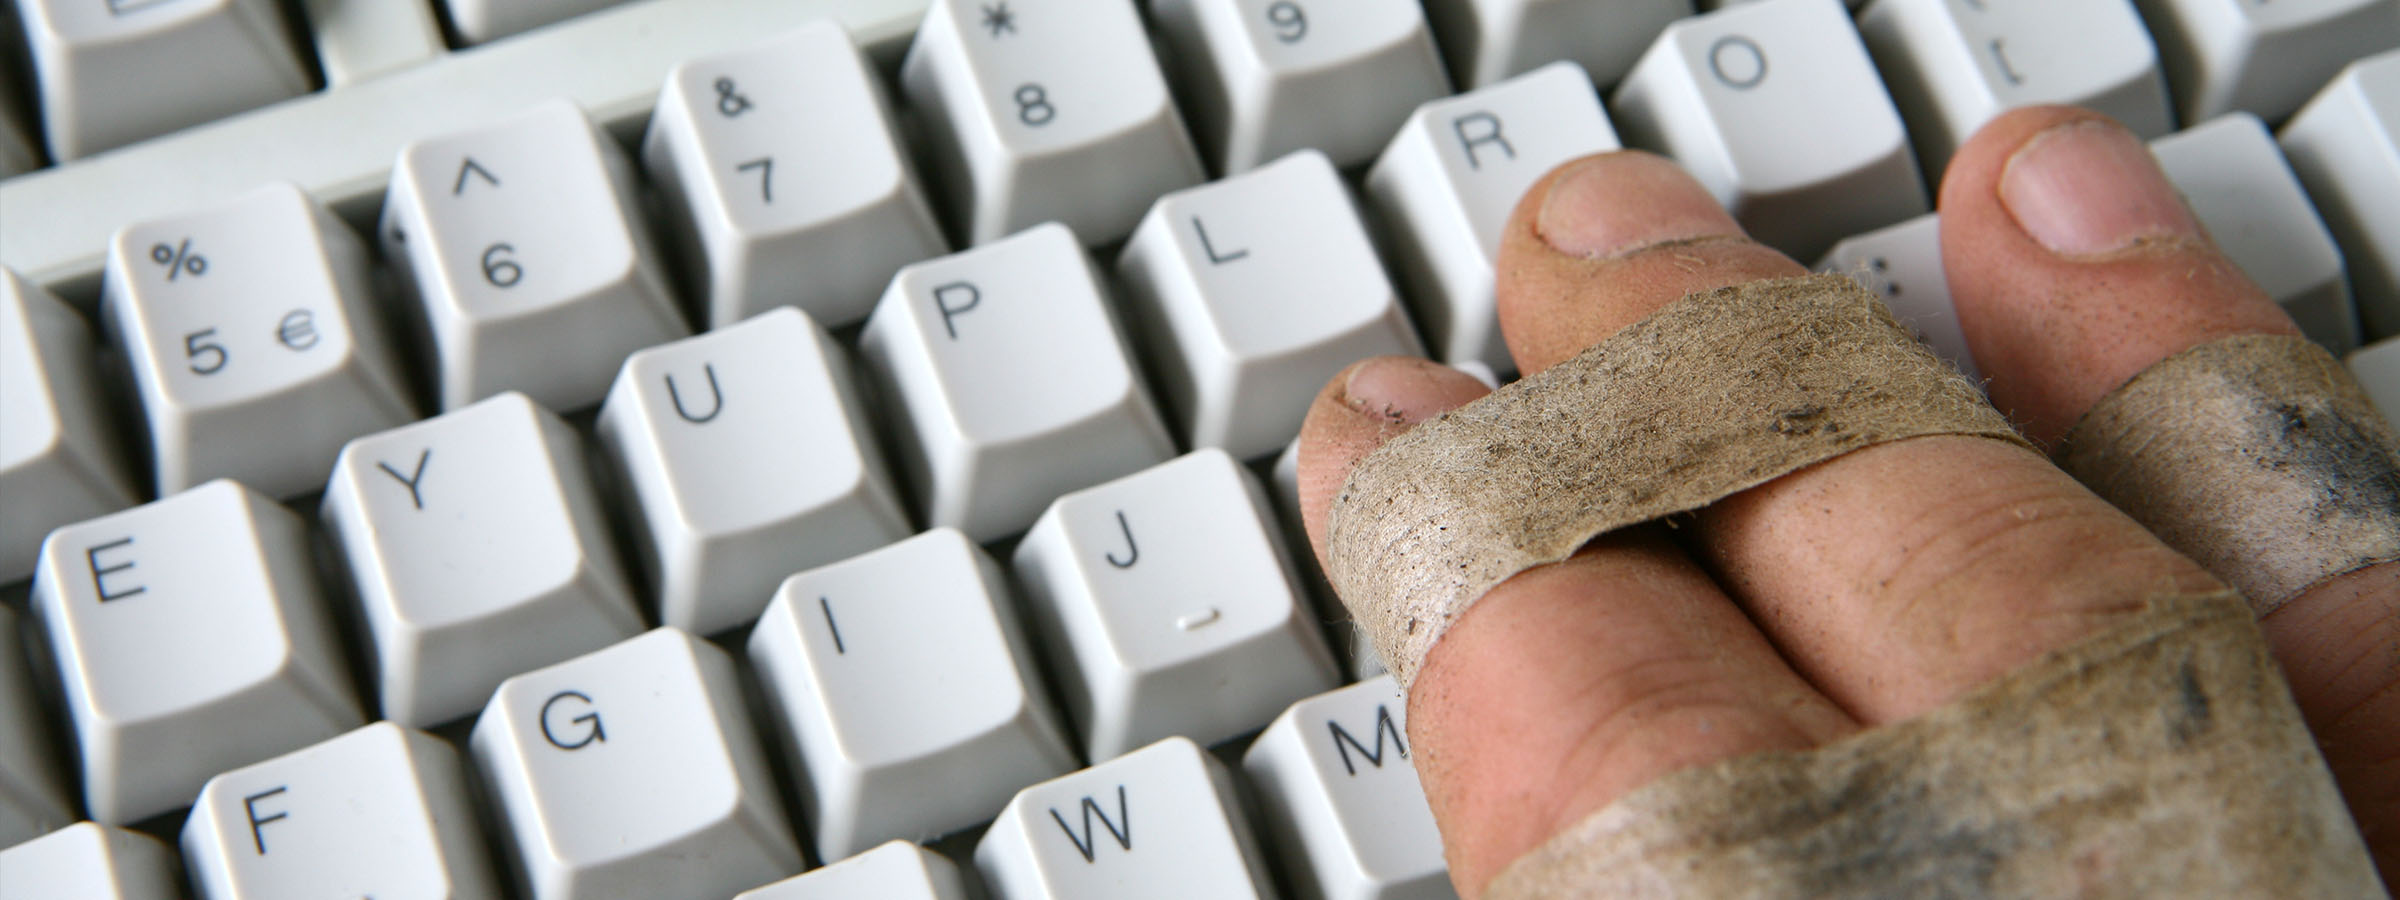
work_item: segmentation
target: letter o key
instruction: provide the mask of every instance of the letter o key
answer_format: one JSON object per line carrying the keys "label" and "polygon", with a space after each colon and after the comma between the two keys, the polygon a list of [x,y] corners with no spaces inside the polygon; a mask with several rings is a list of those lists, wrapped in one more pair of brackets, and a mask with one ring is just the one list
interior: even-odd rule
{"label": "letter o key", "polygon": [[1710,67],[1715,77],[1723,83],[1738,90],[1749,90],[1763,82],[1768,73],[1768,62],[1763,50],[1756,42],[1742,35],[1728,35],[1713,43],[1708,54]]}
{"label": "letter o key", "polygon": [[558,748],[570,751],[579,750],[595,742],[605,742],[605,735],[599,714],[595,711],[582,713],[566,720],[566,724],[588,726],[587,732],[572,742],[563,741],[553,727],[552,711],[560,702],[571,698],[581,703],[587,709],[594,705],[592,699],[579,691],[567,690],[553,695],[544,702],[539,717],[541,730],[545,739]]}

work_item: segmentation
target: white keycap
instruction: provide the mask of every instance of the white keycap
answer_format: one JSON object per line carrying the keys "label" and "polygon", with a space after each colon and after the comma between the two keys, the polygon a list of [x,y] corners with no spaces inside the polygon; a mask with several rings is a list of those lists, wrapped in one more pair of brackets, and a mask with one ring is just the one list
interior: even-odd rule
{"label": "white keycap", "polygon": [[716,898],[794,874],[805,866],[744,707],[732,659],[722,650],[676,629],[662,628],[577,659],[512,678],[501,686],[471,732],[470,747],[506,834],[518,895],[539,900],[566,898]]}
{"label": "white keycap", "polygon": [[2400,0],[2136,0],[2157,43],[2184,122],[2201,122],[2235,110],[2248,111],[2268,120],[2280,120],[2294,111],[2348,61],[2400,45]]}
{"label": "white keycap", "polygon": [[855,898],[874,898],[878,900],[968,900],[969,894],[954,863],[938,854],[904,841],[891,841],[865,852],[795,877],[740,893],[734,900],[851,900]]}
{"label": "white keycap", "polygon": [[97,821],[123,825],[189,804],[209,776],[322,740],[363,723],[312,569],[306,526],[298,516],[235,482],[219,480],[122,512],[59,529],[46,544],[34,580],[32,604],[56,663],[81,759],[84,808]]}
{"label": "white keycap", "polygon": [[612,6],[625,0],[441,0],[455,31],[465,44],[479,44]]}
{"label": "white keycap", "polygon": [[599,416],[597,430],[640,514],[633,517],[660,623],[706,635],[755,620],[777,585],[794,571],[839,560],[905,538],[911,531],[855,393],[848,355],[807,316],[787,306],[709,333],[636,353],[628,359]]}
{"label": "white keycap", "polygon": [[1270,495],[1275,504],[1284,544],[1290,551],[1299,582],[1328,638],[1329,644],[1342,661],[1349,680],[1364,680],[1387,671],[1368,634],[1356,625],[1328,581],[1311,548],[1299,504],[1298,483],[1298,452],[1300,441],[1295,438],[1277,458],[1270,474]]}
{"label": "white keycap", "polygon": [[1015,618],[1007,584],[996,564],[955,529],[937,529],[887,548],[793,576],[780,587],[747,647],[785,757],[800,762],[797,806],[820,859],[841,859],[891,839],[932,839],[989,819],[1019,787],[1073,770],[1077,766]]}
{"label": "white keycap", "polygon": [[1012,561],[1069,715],[1078,728],[1088,759],[1105,759],[1172,734],[1212,743],[1256,727],[1294,700],[1335,686],[1334,665],[1277,539],[1262,495],[1246,471],[1221,451],[1204,449],[1127,478],[1061,497],[1018,545]]}
{"label": "white keycap", "polygon": [[2342,253],[2266,127],[2254,116],[2244,113],[2229,115],[2152,142],[2154,154],[2203,226],[2227,256],[2283,307],[2309,336],[2338,356],[2360,344],[2357,317],[2344,273]]}
{"label": "white keycap", "polygon": [[2348,356],[2346,364],[2388,422],[2400,422],[2400,337],[2392,337],[2355,351]]}
{"label": "white keycap", "polygon": [[52,753],[52,734],[35,691],[32,668],[14,609],[0,604],[0,848],[16,844],[70,824],[80,817],[70,786]]}
{"label": "white keycap", "polygon": [[1582,68],[1564,61],[1460,95],[1424,104],[1412,115],[1364,178],[1365,193],[1390,233],[1395,266],[1407,283],[1408,297],[1434,356],[1449,363],[1473,359],[1505,373],[1516,369],[1500,334],[1493,299],[1493,266],[1507,218],[1527,188],[1560,162],[1620,147],[1618,136]]}
{"label": "white keycap", "polygon": [[1923,167],[1937,179],[1953,153],[1983,124],[2011,107],[2048,103],[2079,105],[2113,116],[2144,137],[2160,137],[2175,128],[2157,52],[2131,0],[2037,0],[1990,4],[1980,0],[1876,0],[1859,18],[1858,27],[1886,75],[1893,95],[1904,111]]}
{"label": "white keycap", "polygon": [[1375,355],[1419,355],[1423,353],[1337,171],[1322,153],[1302,151],[1250,172],[1160,198],[1131,238],[1117,263],[1118,278],[1175,426],[1188,445],[1223,447],[1241,459],[1276,451],[1296,434],[1309,403],[1326,380],[1352,362]]}
{"label": "white keycap", "polygon": [[1455,78],[1462,88],[1480,88],[1559,59],[1577,61],[1599,85],[1615,84],[1668,23],[1693,14],[1692,0],[1426,0],[1426,13],[1438,32],[1439,42],[1450,57]]}
{"label": "white keycap", "polygon": [[312,898],[391,897],[498,898],[498,888],[484,841],[476,831],[462,759],[451,745],[430,735],[379,722],[298,751],[214,777],[204,787],[181,833],[182,850],[200,896],[213,900],[308,900]]}
{"label": "white keycap", "polygon": [[2348,265],[2348,274],[2367,341],[2400,334],[2400,203],[2392,199],[2400,196],[2400,49],[2352,64],[2287,124],[2279,135],[2284,151],[2317,209],[2337,237]]}
{"label": "white keycap", "polygon": [[1960,326],[1948,286],[1942,257],[1938,214],[1929,213],[1907,221],[1845,239],[1834,246],[1815,266],[1816,271],[1849,275],[1864,288],[1878,295],[1898,322],[1978,385],[1983,380]]}
{"label": "white keycap", "polygon": [[309,26],[311,42],[329,91],[435,60],[448,51],[440,24],[433,9],[425,3],[377,3],[352,0],[298,0]]}
{"label": "white keycap", "polygon": [[1070,230],[1054,222],[985,246],[906,268],[897,276],[859,338],[862,354],[886,404],[887,427],[925,525],[957,527],[978,541],[997,539],[1026,526],[1056,495],[1140,469],[1173,455],[1172,444],[1130,362],[1092,269]]}
{"label": "white keycap", "polygon": [[429,321],[437,398],[445,410],[507,390],[521,390],[550,408],[572,411],[598,402],[622,358],[634,350],[689,334],[664,284],[645,226],[632,213],[632,172],[621,151],[570,103],[556,100],[486,128],[414,142],[398,155],[379,231],[385,255],[412,286]]}
{"label": "white keycap", "polygon": [[1172,62],[1202,150],[1219,173],[1239,173],[1296,150],[1315,147],[1344,167],[1367,162],[1418,104],[1450,94],[1448,80],[1418,4],[1406,0],[1150,0],[1149,12]]}
{"label": "white keycap", "polygon": [[130,506],[138,495],[120,452],[117,431],[106,410],[93,338],[81,317],[54,296],[5,269],[0,269],[0,583],[16,582],[30,574],[41,541],[53,528]]}
{"label": "white keycap", "polygon": [[135,831],[83,822],[16,846],[0,848],[0,896],[13,900],[172,900],[178,896],[177,862],[172,851],[157,839]]}
{"label": "white keycap", "polygon": [[510,392],[440,416],[355,441],[345,448],[326,491],[320,515],[345,561],[370,643],[373,675],[382,716],[412,727],[428,727],[476,711],[504,678],[526,669],[568,659],[638,633],[643,628],[592,489],[578,438],[563,421],[521,395]]}
{"label": "white keycap", "polygon": [[147,421],[157,490],[169,494],[217,477],[231,477],[279,498],[317,491],[344,441],[417,418],[396,355],[386,338],[363,244],[344,224],[289,183],[261,188],[217,208],[126,227],[113,239],[103,285],[103,312],[129,362]]}
{"label": "white keycap", "polygon": [[33,60],[51,158],[71,160],[287,98],[310,90],[310,80],[296,53],[280,4],[271,0],[25,0],[17,5]]}
{"label": "white keycap", "polygon": [[901,67],[902,89],[927,124],[954,234],[967,244],[981,244],[1046,221],[1063,222],[1085,241],[1103,245],[1126,235],[1153,197],[1203,180],[1201,166],[1149,46],[1132,0],[933,0]]}
{"label": "white keycap", "polygon": [[976,846],[974,863],[996,900],[1124,900],[1201,898],[1266,900],[1275,896],[1250,829],[1240,813],[1231,774],[1189,739],[1170,738],[1084,770],[1025,788],[1009,803]]}
{"label": "white keycap", "polygon": [[1761,0],[1673,24],[1614,92],[1610,105],[1628,144],[1668,154],[1715,194],[1754,238],[1801,259],[1815,258],[1842,236],[1893,224],[1929,210],[1926,193],[1899,116],[1838,0]]}
{"label": "white keycap", "polygon": [[1388,675],[1297,702],[1268,726],[1242,757],[1242,769],[1261,802],[1264,833],[1276,846],[1287,877],[1303,900],[1388,900],[1454,897],[1439,836],[1410,755],[1406,737],[1406,697]]}
{"label": "white keycap", "polygon": [[699,320],[717,328],[780,305],[796,305],[829,326],[841,327],[863,319],[898,267],[948,251],[898,139],[881,88],[840,25],[820,20],[759,45],[678,65],[668,76],[643,146],[643,162],[662,192],[684,254]]}

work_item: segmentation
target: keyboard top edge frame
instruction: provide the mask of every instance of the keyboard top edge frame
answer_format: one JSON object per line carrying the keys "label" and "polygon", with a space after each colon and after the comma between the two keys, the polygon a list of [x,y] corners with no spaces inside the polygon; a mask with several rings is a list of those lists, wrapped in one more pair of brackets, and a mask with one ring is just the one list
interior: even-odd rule
{"label": "keyboard top edge frame", "polygon": [[292,181],[354,221],[364,220],[380,204],[396,154],[408,141],[477,126],[554,97],[572,98],[615,134],[639,131],[670,68],[687,59],[754,43],[776,32],[824,17],[844,25],[861,48],[877,59],[898,59],[931,0],[641,0],[493,43],[455,51],[422,65],[296,98],[145,142],[0,181],[0,262],[65,297],[95,297],[108,239],[121,226],[219,203],[270,181]]}

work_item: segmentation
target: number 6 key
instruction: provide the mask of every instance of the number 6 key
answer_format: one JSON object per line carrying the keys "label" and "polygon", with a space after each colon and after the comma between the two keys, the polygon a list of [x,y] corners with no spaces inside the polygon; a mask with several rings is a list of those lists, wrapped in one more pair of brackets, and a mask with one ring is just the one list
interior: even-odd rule
{"label": "number 6 key", "polygon": [[111,242],[103,283],[104,322],[126,353],[148,425],[158,494],[166,496],[217,477],[229,477],[282,498],[321,488],[343,443],[416,418],[401,373],[375,315],[363,244],[346,227],[294,185],[263,187],[219,207],[126,227]]}

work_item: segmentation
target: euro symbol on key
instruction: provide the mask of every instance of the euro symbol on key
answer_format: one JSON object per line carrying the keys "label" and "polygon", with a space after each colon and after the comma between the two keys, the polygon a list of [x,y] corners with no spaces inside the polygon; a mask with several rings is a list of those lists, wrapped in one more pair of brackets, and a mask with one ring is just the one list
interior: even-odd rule
{"label": "euro symbol on key", "polygon": [[321,336],[313,324],[313,313],[306,309],[296,309],[283,316],[276,330],[276,338],[288,348],[297,351],[305,351],[318,344]]}

